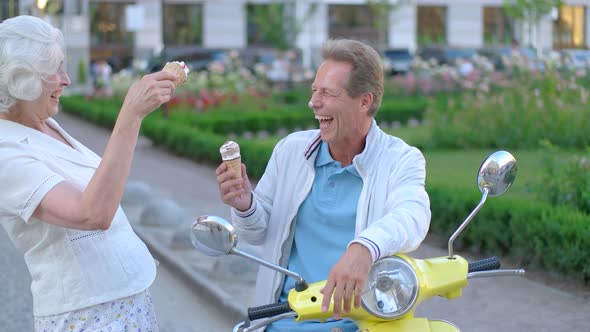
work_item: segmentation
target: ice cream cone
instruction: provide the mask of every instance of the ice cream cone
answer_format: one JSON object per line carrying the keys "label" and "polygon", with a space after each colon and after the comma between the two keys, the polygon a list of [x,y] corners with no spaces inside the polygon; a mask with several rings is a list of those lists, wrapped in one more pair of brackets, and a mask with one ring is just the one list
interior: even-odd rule
{"label": "ice cream cone", "polygon": [[231,160],[225,160],[224,162],[227,166],[228,170],[231,169],[235,170],[236,178],[241,178],[241,157],[239,157]]}
{"label": "ice cream cone", "polygon": [[167,62],[163,69],[161,70],[166,71],[173,73],[177,75],[178,79],[174,81],[175,86],[178,87],[182,85],[186,82],[189,70],[188,69],[184,63],[185,62],[179,62],[176,61],[172,62]]}
{"label": "ice cream cone", "polygon": [[222,159],[229,169],[234,169],[236,178],[241,178],[241,158],[239,145],[235,142],[231,141],[227,141],[220,147],[220,151]]}

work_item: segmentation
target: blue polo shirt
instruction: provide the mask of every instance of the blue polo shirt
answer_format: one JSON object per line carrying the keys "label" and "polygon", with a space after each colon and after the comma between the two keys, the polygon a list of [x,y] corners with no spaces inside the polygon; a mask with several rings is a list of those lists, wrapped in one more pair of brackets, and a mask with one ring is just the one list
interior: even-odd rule
{"label": "blue polo shirt", "polygon": [[[311,191],[300,207],[297,214],[293,244],[287,268],[299,274],[309,283],[320,281],[327,279],[329,272],[346,251],[349,242],[354,239],[357,206],[363,184],[362,179],[352,164],[344,167],[332,158],[329,151],[328,144],[322,142],[314,164],[316,173]],[[338,328],[343,332],[354,332],[358,329],[354,323],[348,320],[329,321],[325,323],[313,322],[303,322],[295,323],[291,318],[275,322],[267,328],[266,332],[323,332]],[[286,277],[279,301],[287,301],[288,293],[295,286],[295,280],[290,277]]]}

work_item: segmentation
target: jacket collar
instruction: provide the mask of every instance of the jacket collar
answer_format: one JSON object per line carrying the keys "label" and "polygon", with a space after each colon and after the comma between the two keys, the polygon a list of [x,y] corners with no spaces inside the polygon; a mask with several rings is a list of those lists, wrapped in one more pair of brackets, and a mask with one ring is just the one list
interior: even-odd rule
{"label": "jacket collar", "polygon": [[48,118],[46,123],[59,132],[75,149],[37,130],[9,120],[0,119],[0,140],[10,141],[27,144],[31,147],[57,157],[82,165],[96,168],[100,162],[101,159],[68,134],[59,126],[55,120]]}
{"label": "jacket collar", "polygon": [[[372,122],[366,138],[366,142],[364,150],[353,158],[353,163],[362,177],[366,172],[371,172],[371,166],[376,159],[379,153],[379,148],[384,132],[379,128],[374,119],[372,119]],[[315,135],[313,135],[311,140],[307,143],[304,156],[308,164],[313,165],[319,149],[321,145],[321,137],[320,132],[318,129]]]}

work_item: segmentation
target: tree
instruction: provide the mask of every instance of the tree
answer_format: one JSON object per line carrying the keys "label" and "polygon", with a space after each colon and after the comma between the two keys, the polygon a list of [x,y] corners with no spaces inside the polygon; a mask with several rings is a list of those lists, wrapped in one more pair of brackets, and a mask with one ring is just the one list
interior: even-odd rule
{"label": "tree", "polygon": [[378,41],[379,45],[387,45],[386,35],[387,36],[386,30],[389,26],[389,18],[390,14],[398,9],[403,6],[409,4],[412,0],[368,0],[367,5],[372,14],[374,18],[373,22],[375,27],[378,32]]}
{"label": "tree", "polygon": [[563,4],[563,0],[503,0],[503,5],[508,15],[513,18],[521,21],[526,24],[528,32],[528,38],[530,43],[533,39],[533,28],[536,29],[536,39],[535,46],[537,50],[537,53],[540,53],[540,29],[539,27],[541,19],[555,9],[559,9]]}
{"label": "tree", "polygon": [[304,22],[317,10],[317,3],[312,3],[309,7],[304,17],[300,19],[296,18],[295,11],[296,1],[292,0],[273,0],[268,4],[256,4],[249,7],[249,14],[252,21],[260,33],[261,38],[271,46],[283,50],[291,49],[295,46],[297,35],[301,32]]}

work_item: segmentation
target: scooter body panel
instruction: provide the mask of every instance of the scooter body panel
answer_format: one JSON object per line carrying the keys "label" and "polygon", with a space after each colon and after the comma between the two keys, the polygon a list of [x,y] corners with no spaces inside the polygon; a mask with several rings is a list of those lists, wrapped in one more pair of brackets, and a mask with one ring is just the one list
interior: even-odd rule
{"label": "scooter body panel", "polygon": [[[288,299],[291,309],[297,313],[296,321],[317,320],[322,322],[333,317],[333,303],[331,302],[327,312],[321,312],[321,304],[323,299],[323,295],[320,291],[325,285],[326,281],[322,281],[310,284],[306,290],[299,292],[292,290],[289,292]],[[356,309],[353,305],[350,312],[343,315],[355,321],[384,321],[370,314],[361,307],[357,308]]]}
{"label": "scooter body panel", "polygon": [[411,258],[405,255],[399,255],[411,264],[415,268],[419,281],[420,287],[418,300],[416,304],[420,303],[424,300],[437,296],[441,296],[450,299],[461,296],[462,288],[468,285],[467,279],[468,263],[465,259],[459,256],[454,256],[453,258],[441,257],[421,260]]}
{"label": "scooter body panel", "polygon": [[[415,259],[403,254],[396,255],[407,261],[416,271],[419,286],[418,297],[412,309],[397,320],[382,319],[367,312],[362,306],[358,308],[352,307],[350,313],[343,315],[357,322],[365,321],[374,324],[381,322],[393,323],[402,320],[414,320],[413,314],[418,304],[425,300],[438,295],[449,298],[453,298],[461,295],[461,289],[467,285],[467,278],[468,262],[460,256],[454,256],[451,260],[447,257],[441,257],[423,260]],[[324,321],[333,317],[333,304],[331,303],[328,312],[321,312],[321,303],[324,295],[319,291],[325,286],[326,281],[321,281],[309,285],[306,290],[299,292],[291,290],[288,297],[291,309],[298,313],[296,321],[315,320]]]}
{"label": "scooter body panel", "polygon": [[359,331],[362,332],[461,332],[458,328],[449,322],[437,320],[429,320],[425,318],[410,318],[404,319],[380,323],[372,326],[367,326],[359,325]]}

